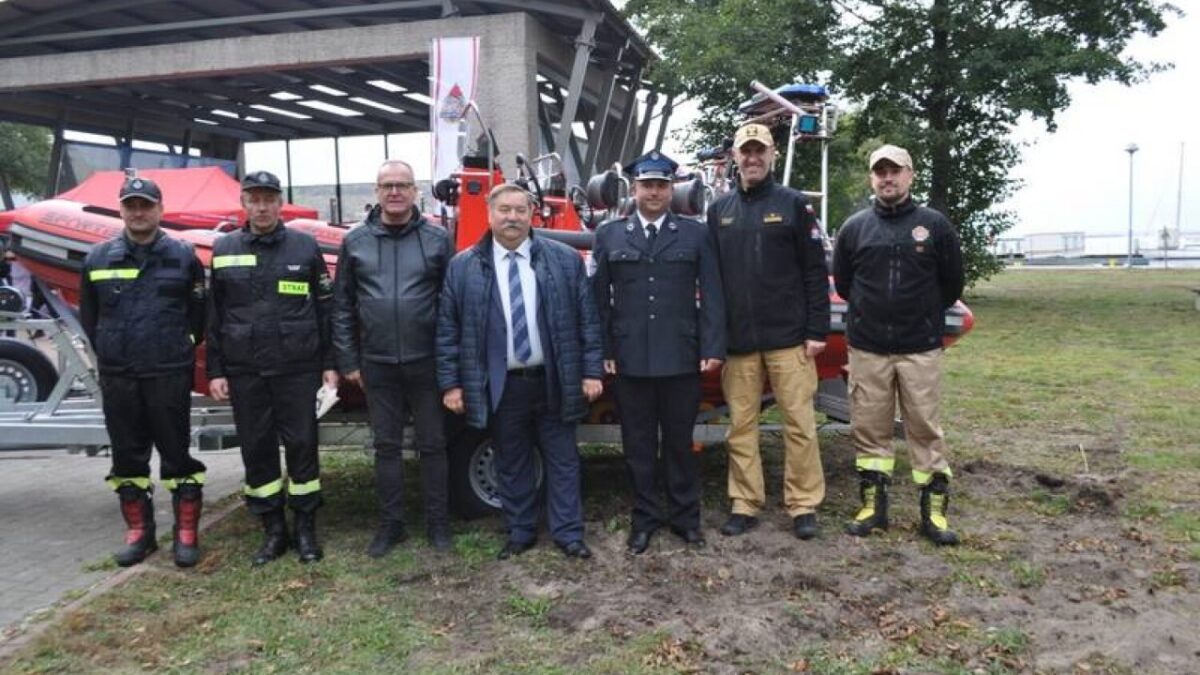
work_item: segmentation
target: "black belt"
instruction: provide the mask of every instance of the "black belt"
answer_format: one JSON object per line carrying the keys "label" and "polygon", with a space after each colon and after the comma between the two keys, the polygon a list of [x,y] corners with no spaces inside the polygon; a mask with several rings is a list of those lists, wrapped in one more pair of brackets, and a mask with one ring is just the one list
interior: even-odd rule
{"label": "black belt", "polygon": [[533,366],[531,367],[509,369],[507,372],[507,377],[526,378],[530,379],[537,378],[545,377],[545,366]]}

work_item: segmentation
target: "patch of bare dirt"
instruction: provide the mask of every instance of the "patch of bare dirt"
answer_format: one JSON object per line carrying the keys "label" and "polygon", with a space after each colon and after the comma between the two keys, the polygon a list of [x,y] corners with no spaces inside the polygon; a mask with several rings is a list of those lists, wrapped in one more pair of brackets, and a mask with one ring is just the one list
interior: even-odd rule
{"label": "patch of bare dirt", "polygon": [[[486,563],[454,592],[442,594],[439,610],[456,627],[446,635],[455,661],[477,663],[515,627],[532,625],[567,639],[629,644],[648,634],[656,636],[644,649],[644,666],[687,672],[819,672],[830,663],[878,664],[879,672],[922,672],[951,663],[982,672],[1103,672],[1170,673],[1200,672],[1200,573],[1186,551],[1133,526],[1118,515],[1132,487],[1130,473],[1118,469],[1057,476],[981,459],[957,467],[950,521],[965,537],[959,548],[935,548],[919,538],[916,490],[899,479],[893,489],[893,528],[885,534],[859,540],[841,533],[842,522],[855,510],[856,486],[842,455],[826,463],[829,497],[820,512],[823,534],[811,543],[797,540],[777,503],[764,515],[759,528],[740,538],[725,538],[716,531],[727,515],[719,508],[705,508],[706,549],[689,550],[664,528],[643,557],[625,554],[626,529],[611,531],[613,516],[626,513],[624,475],[608,461],[600,472],[588,471],[589,488],[588,539],[597,557],[583,564],[560,557],[544,534],[541,547],[510,563]],[[548,608],[538,618],[512,616],[511,597],[541,601]],[[709,457],[705,485],[723,485],[723,464]],[[781,480],[777,457],[768,463],[768,489],[777,491]]]}

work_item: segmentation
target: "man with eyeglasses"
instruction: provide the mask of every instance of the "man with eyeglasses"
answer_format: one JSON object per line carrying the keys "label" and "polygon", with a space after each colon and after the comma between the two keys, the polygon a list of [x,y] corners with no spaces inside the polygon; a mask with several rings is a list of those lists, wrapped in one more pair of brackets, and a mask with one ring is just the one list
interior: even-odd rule
{"label": "man with eyeglasses", "polygon": [[438,552],[451,549],[448,522],[448,474],[441,396],[436,379],[434,351],[438,294],[453,249],[447,231],[424,218],[415,204],[417,193],[412,166],[400,160],[388,160],[378,170],[376,188],[377,205],[342,241],[336,277],[333,334],[339,369],[346,379],[364,388],[374,437],[376,492],[380,507],[380,523],[367,552],[373,558],[381,558],[405,539],[402,441],[404,425],[409,415],[413,415],[424,502],[426,538]]}

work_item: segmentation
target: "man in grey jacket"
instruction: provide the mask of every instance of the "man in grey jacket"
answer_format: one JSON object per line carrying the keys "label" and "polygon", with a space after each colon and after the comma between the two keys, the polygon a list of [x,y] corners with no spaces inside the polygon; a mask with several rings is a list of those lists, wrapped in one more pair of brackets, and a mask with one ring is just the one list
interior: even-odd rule
{"label": "man in grey jacket", "polygon": [[440,391],[437,384],[434,348],[438,295],[453,246],[445,229],[426,221],[414,204],[417,194],[412,166],[399,160],[388,160],[378,170],[376,190],[378,206],[344,238],[339,255],[334,294],[333,334],[339,370],[348,380],[364,388],[374,437],[376,486],[382,518],[367,554],[379,559],[407,537],[404,521],[402,441],[404,424],[411,412],[414,419],[416,445],[419,452],[427,538],[433,547],[441,552],[451,549],[448,527],[448,474]]}

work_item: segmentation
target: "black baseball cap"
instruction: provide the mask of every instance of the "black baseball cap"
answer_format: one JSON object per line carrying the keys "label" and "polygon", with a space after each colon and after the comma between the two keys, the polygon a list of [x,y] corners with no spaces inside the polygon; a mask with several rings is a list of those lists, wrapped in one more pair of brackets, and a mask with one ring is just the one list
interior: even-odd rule
{"label": "black baseball cap", "polygon": [[246,174],[241,183],[241,187],[243,191],[259,188],[281,193],[282,191],[281,184],[279,178],[272,173],[265,171],[258,171]]}
{"label": "black baseball cap", "polygon": [[119,195],[119,201],[123,202],[130,198],[141,198],[156,204],[162,202],[162,196],[159,187],[152,181],[148,179],[134,177],[126,180],[122,186]]}

